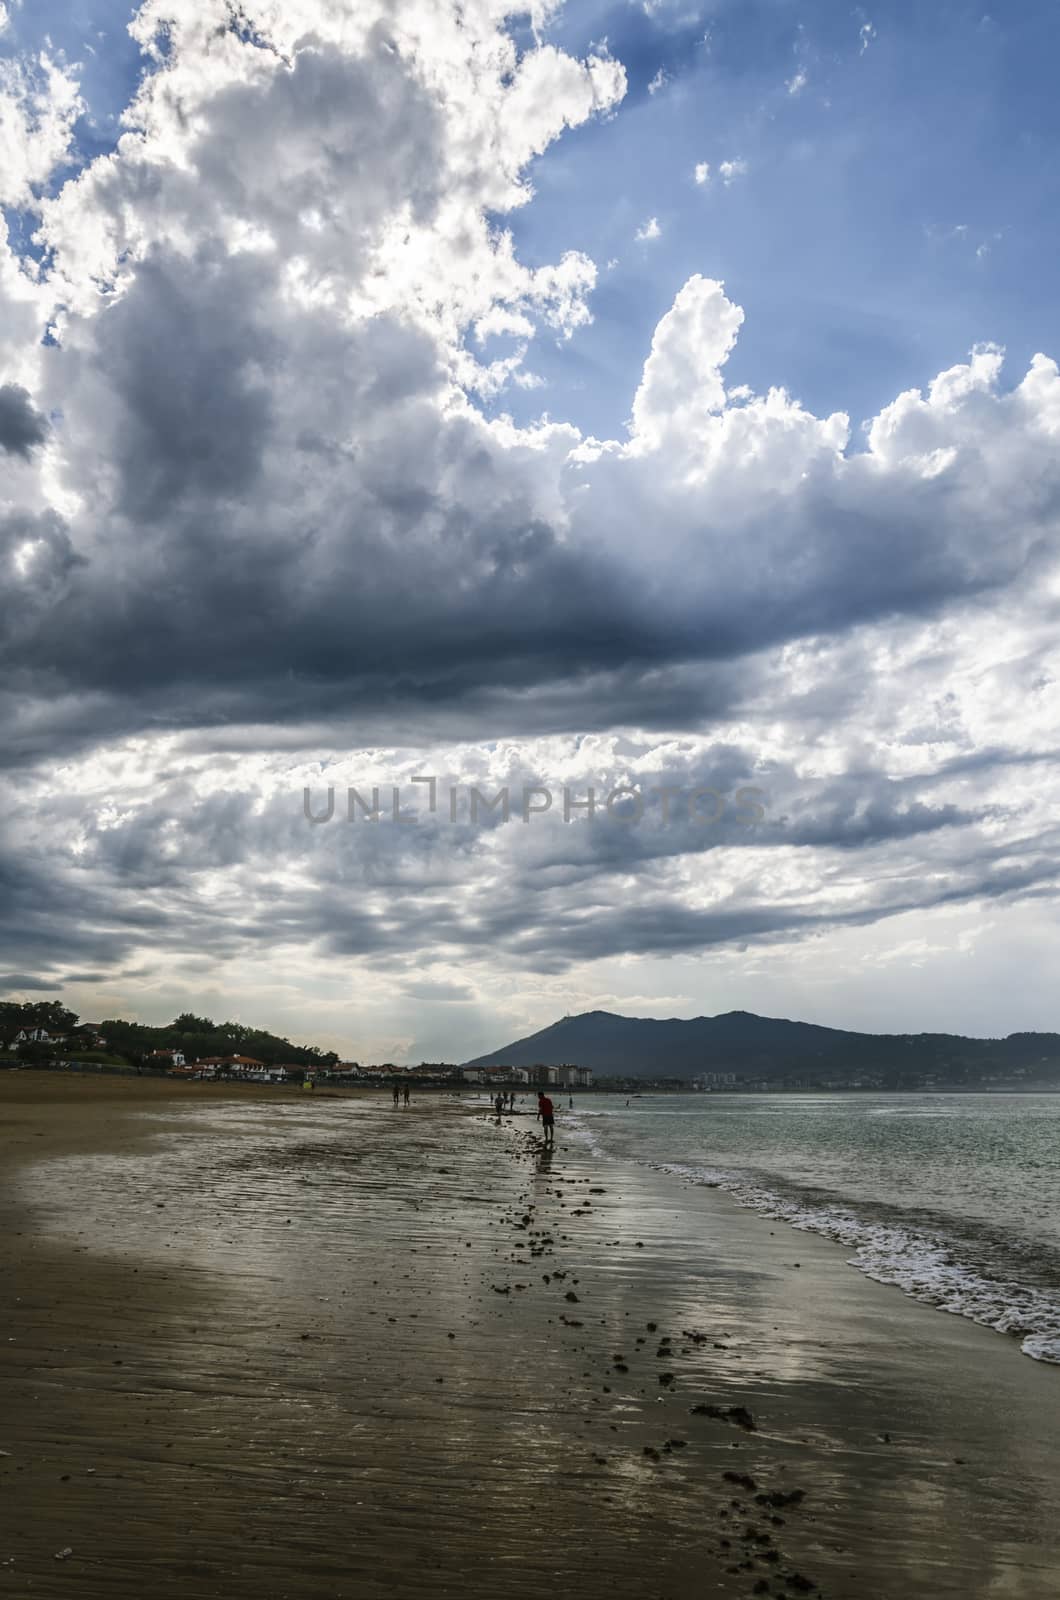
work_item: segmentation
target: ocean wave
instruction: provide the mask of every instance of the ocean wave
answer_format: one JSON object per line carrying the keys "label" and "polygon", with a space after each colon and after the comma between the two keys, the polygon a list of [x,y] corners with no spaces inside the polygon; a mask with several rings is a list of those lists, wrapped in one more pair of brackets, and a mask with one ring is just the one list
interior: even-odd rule
{"label": "ocean wave", "polygon": [[794,1196],[786,1196],[737,1170],[654,1162],[646,1164],[695,1184],[722,1189],[740,1205],[801,1230],[820,1234],[854,1250],[849,1263],[875,1281],[898,1287],[917,1300],[1020,1339],[1023,1353],[1036,1360],[1060,1364],[1060,1298],[1040,1288],[989,1278],[958,1256],[958,1247],[942,1233],[935,1234],[894,1221],[870,1220],[844,1204],[823,1204]]}
{"label": "ocean wave", "polygon": [[585,1125],[584,1119],[587,1114],[580,1111],[574,1114],[568,1112],[563,1118],[563,1133],[585,1147],[595,1156],[604,1156],[607,1152],[593,1129]]}

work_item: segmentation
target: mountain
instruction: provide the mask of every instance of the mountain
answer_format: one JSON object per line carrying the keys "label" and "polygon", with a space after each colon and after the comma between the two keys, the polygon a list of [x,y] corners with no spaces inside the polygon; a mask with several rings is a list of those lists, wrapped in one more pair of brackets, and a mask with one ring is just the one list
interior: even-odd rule
{"label": "mountain", "polygon": [[567,1017],[536,1033],[464,1064],[470,1067],[574,1063],[591,1069],[599,1077],[650,1078],[689,1078],[705,1073],[734,1074],[737,1080],[798,1080],[813,1083],[867,1082],[880,1087],[913,1086],[926,1080],[958,1084],[1001,1081],[1042,1082],[1046,1087],[1060,1081],[1060,1035],[1021,1033],[1002,1040],[980,1040],[945,1034],[889,1035],[864,1034],[740,1011],[690,1019],[631,1018],[600,1010]]}

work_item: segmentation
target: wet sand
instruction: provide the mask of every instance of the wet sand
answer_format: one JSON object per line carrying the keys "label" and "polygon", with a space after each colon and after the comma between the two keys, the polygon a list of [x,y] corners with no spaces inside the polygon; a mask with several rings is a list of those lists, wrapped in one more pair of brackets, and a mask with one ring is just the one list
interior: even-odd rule
{"label": "wet sand", "polygon": [[553,1156],[537,1152],[530,1119],[489,1120],[453,1100],[421,1098],[398,1112],[380,1095],[316,1099],[269,1089],[0,1073],[0,1242],[5,1290],[0,1360],[0,1595],[323,1600],[327,1597],[483,1596],[684,1597],[821,1594],[831,1600],[1051,1600],[1060,1590],[1060,1372],[1023,1358],[1013,1342],[910,1301],[847,1267],[840,1247],[737,1210],[724,1195],[590,1155],[560,1128]]}

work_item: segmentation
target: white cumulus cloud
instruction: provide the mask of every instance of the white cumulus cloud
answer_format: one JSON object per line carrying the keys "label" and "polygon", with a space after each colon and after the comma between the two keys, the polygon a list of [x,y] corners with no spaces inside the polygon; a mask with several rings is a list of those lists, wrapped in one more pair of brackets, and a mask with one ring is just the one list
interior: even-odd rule
{"label": "white cumulus cloud", "polygon": [[734,158],[723,161],[719,164],[718,170],[724,184],[728,186],[747,173],[749,164],[742,158]]}
{"label": "white cumulus cloud", "polygon": [[16,208],[32,206],[39,189],[68,156],[75,123],[83,108],[74,75],[43,52],[35,60],[0,59],[0,204]]}

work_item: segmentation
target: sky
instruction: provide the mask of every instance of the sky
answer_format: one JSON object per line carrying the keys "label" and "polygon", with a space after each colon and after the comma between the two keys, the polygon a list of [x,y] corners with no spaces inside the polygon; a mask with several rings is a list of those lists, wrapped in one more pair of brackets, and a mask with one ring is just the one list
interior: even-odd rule
{"label": "sky", "polygon": [[0,994],[161,1024],[183,1010],[253,1023],[361,1060],[465,1059],[582,1009],[681,1017],[740,1008],[872,1031],[1058,1029],[1057,628],[1060,582],[1057,12],[1048,2],[845,5],[827,0],[662,0],[507,9],[501,0],[150,0],[136,8],[110,0],[0,4],[0,802]]}

